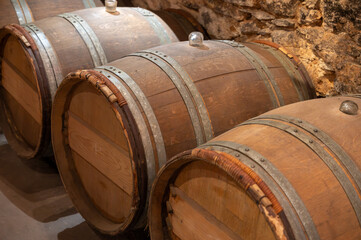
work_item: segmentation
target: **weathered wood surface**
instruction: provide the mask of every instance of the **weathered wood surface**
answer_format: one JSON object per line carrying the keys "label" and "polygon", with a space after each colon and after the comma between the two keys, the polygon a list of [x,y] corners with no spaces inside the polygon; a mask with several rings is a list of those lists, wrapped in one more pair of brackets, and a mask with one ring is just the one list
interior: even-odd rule
{"label": "weathered wood surface", "polygon": [[180,41],[187,41],[190,33],[196,31],[200,32],[204,35],[204,39],[211,39],[206,31],[198,22],[192,15],[187,12],[180,9],[166,9],[162,11],[154,11],[159,17],[169,25],[177,36]]}
{"label": "weathered wood surface", "polygon": [[[119,228],[119,222],[112,223],[108,217],[112,212],[110,208],[101,217],[95,218],[102,210],[94,210],[93,205],[97,206],[98,202],[91,203],[86,210],[80,211],[87,220],[99,230],[113,234],[132,228],[143,227],[146,220],[147,197],[155,175],[168,159],[184,150],[193,148],[230,129],[243,121],[286,103],[290,103],[314,97],[307,92],[312,89],[304,78],[291,79],[283,65],[268,51],[265,45],[247,44],[241,48],[253,53],[254,59],[264,65],[263,70],[255,67],[250,57],[228,42],[206,41],[203,47],[192,47],[186,42],[175,43],[132,54],[94,70],[77,71],[68,75],[58,90],[54,102],[52,117],[52,142],[59,170],[75,205],[90,204],[93,193],[73,182],[73,177],[82,181],[86,178],[70,167],[74,164],[73,152],[77,152],[78,145],[85,145],[83,140],[71,138],[71,131],[80,127],[71,125],[77,122],[68,121],[69,116],[83,114],[81,119],[92,126],[91,131],[84,129],[84,134],[89,142],[88,146],[105,146],[100,152],[108,154],[119,148],[123,148],[129,154],[119,154],[118,161],[128,161],[132,168],[124,168],[128,173],[120,179],[131,176],[132,184],[127,188],[132,200],[132,207],[124,210],[129,213]],[[121,142],[112,141],[116,146],[110,145],[106,147],[103,143],[103,135],[112,140],[112,131],[104,132],[103,128],[107,128],[109,123],[117,132],[116,136],[123,136]],[[91,149],[87,149],[91,156],[82,155],[86,162],[97,162],[102,165],[109,163]],[[114,165],[114,169],[108,173],[102,166],[92,164],[102,174],[104,179],[112,179],[115,174],[125,174]],[[233,239],[234,228],[226,230],[220,227],[219,234],[227,234]],[[103,196],[109,203],[114,201],[115,195],[104,192]],[[273,88],[280,91],[272,91],[265,86],[271,82]],[[108,188],[100,186],[99,193]],[[278,105],[271,99],[278,99]],[[300,81],[296,85],[291,81]],[[208,225],[216,223],[212,220]],[[264,72],[268,73],[266,80]],[[99,131],[99,136],[93,135]],[[82,106],[75,109],[75,105]]]}
{"label": "weathered wood surface", "polygon": [[[289,105],[268,112],[242,124],[201,146],[176,157],[166,165],[159,174],[154,184],[151,195],[149,217],[150,234],[152,239],[183,239],[183,232],[177,232],[177,229],[187,223],[195,220],[208,223],[195,214],[183,215],[182,222],[166,221],[168,217],[177,218],[177,212],[169,208],[167,202],[174,201],[184,194],[208,212],[201,215],[205,218],[210,214],[227,227],[237,233],[240,239],[269,239],[272,235],[279,239],[361,239],[360,205],[361,199],[360,179],[361,173],[360,137],[361,127],[361,100],[355,97],[335,97],[326,99],[319,99]],[[349,99],[360,107],[355,115],[348,115],[339,110],[341,103]],[[282,223],[271,229],[272,221],[266,224],[267,214],[261,212],[265,209],[272,210]],[[194,228],[187,239],[202,239],[203,232]],[[252,188],[253,180],[259,187],[256,195]],[[174,193],[173,188],[182,189],[182,194]],[[240,195],[244,198],[238,198],[238,193],[243,191],[249,194]],[[260,236],[267,228],[271,234]],[[262,203],[266,197],[271,201],[266,204]],[[261,218],[265,225],[260,227]],[[284,130],[278,126],[285,126]]]}
{"label": "weathered wood surface", "polygon": [[[17,102],[22,108],[11,109],[15,106],[4,98],[1,112],[3,116],[2,127],[9,143],[18,155],[27,159],[40,156],[51,155],[50,128],[50,116],[52,100],[58,85],[69,72],[85,68],[93,68],[107,62],[112,61],[132,52],[167,43],[179,41],[169,26],[156,15],[144,9],[136,8],[118,8],[118,12],[114,14],[107,13],[104,8],[90,8],[72,12],[69,19],[59,16],[47,18],[33,23],[21,26],[17,25],[8,25],[1,30],[0,37],[0,48],[2,92],[7,91]],[[24,114],[24,119],[16,119]],[[40,126],[34,127],[32,121]],[[33,119],[28,120],[27,114]],[[28,131],[29,127],[34,131]]]}
{"label": "weathered wood surface", "polygon": [[[104,6],[100,0],[54,0],[50,1],[40,0],[2,0],[0,3],[0,28],[7,24],[16,23],[24,24],[22,23],[28,23],[44,18],[53,16],[67,12],[70,12],[90,7],[99,7]],[[27,15],[31,18],[25,18],[24,15]],[[20,11],[18,16],[16,10]],[[19,17],[23,19],[19,20]]]}

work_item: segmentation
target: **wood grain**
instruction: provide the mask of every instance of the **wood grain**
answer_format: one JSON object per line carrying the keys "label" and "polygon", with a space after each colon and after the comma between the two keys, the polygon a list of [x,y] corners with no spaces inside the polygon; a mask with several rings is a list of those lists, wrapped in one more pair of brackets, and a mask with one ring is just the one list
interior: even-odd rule
{"label": "wood grain", "polygon": [[39,143],[39,138],[41,137],[42,113],[42,108],[36,80],[36,75],[34,75],[33,63],[29,60],[29,54],[22,46],[20,41],[15,36],[10,36],[6,42],[1,63],[2,79],[2,85],[4,88],[2,91],[4,106],[8,111],[2,113],[10,120],[10,128],[16,135],[11,136],[9,142],[18,141],[18,144],[12,145],[13,149],[16,151],[22,148],[28,152],[34,151]]}
{"label": "wood grain", "polygon": [[2,68],[3,75],[2,76],[2,85],[19,103],[33,118],[40,126],[42,123],[42,117],[40,107],[39,95],[33,88],[29,86],[26,80],[24,81],[25,76],[21,74],[18,70],[9,65],[6,61],[3,61]]}
{"label": "wood grain", "polygon": [[128,194],[130,196],[133,190],[131,163],[130,165],[129,153],[125,151],[97,131],[93,129],[83,121],[70,112],[69,113],[69,125],[68,129],[69,135],[69,141],[70,147],[87,161],[94,167],[100,171],[104,176],[108,178]]}
{"label": "wood grain", "polygon": [[[248,59],[232,46],[216,41],[205,41],[203,47],[191,47],[186,41],[157,47],[148,50],[158,54],[146,53],[152,56],[151,61],[145,57],[132,55],[121,58],[108,64],[110,69],[119,68],[118,72],[127,74],[139,87],[147,99],[159,125],[167,156],[166,160],[183,151],[196,147],[195,132],[189,112],[184,100],[187,96],[182,96],[172,79],[163,68],[158,66],[154,61],[163,61],[182,82],[183,72],[175,69],[182,68],[188,76],[193,85],[195,92],[199,94],[200,101],[204,101],[204,115],[208,115],[215,136],[219,135],[245,120],[256,116],[273,108],[272,102],[262,79]],[[61,97],[55,100],[57,120],[68,111],[90,124],[99,136],[92,136],[93,145],[103,144],[103,140],[97,138],[103,134],[114,142],[118,134],[126,134],[119,132],[114,135],[111,129],[121,129],[121,126],[128,126],[127,131],[140,139],[147,139],[145,132],[150,134],[150,144],[145,146],[149,141],[138,141],[133,138],[127,143],[130,145],[134,162],[132,175],[134,180],[134,187],[139,190],[140,205],[133,209],[136,214],[141,214],[146,207],[146,198],[148,191],[145,181],[150,186],[153,180],[149,171],[154,171],[157,161],[143,157],[155,154],[148,149],[155,149],[155,136],[150,128],[151,124],[144,113],[134,117],[131,102],[125,102],[122,88],[117,88],[117,81],[121,84],[126,85],[125,80],[113,74],[116,79],[109,77],[111,73],[105,70],[100,73],[90,70],[86,70],[68,75],[62,88],[58,93]],[[204,168],[199,168],[193,178],[189,180],[190,185],[184,184],[174,184],[184,191],[194,201],[241,238],[256,239],[270,239],[273,234],[266,220],[256,205],[249,207],[251,200],[246,194],[238,189],[232,181],[215,180],[218,173],[213,172],[210,176],[202,175]],[[272,55],[268,54],[263,57],[266,65],[272,69],[272,73],[279,83],[289,86],[290,76],[284,76],[283,66]],[[61,125],[59,121],[52,127],[58,134],[52,138],[56,145],[56,152],[62,152],[63,141],[67,143],[68,136],[59,134],[61,130]],[[104,88],[109,89],[107,96],[112,93],[117,99],[110,104],[97,90]],[[214,198],[212,190],[208,195],[197,194],[213,188],[219,189],[223,187],[227,189],[221,195],[217,189],[218,196]],[[298,101],[296,91],[292,91],[284,97],[287,102]],[[76,151],[76,141],[84,143],[79,137],[71,140],[71,146]],[[128,98],[133,98],[142,113],[142,106],[131,92]],[[59,154],[63,156],[59,161],[72,161],[71,157],[64,157],[65,154]],[[193,104],[197,101],[189,98],[195,109],[199,109],[201,104]],[[178,63],[177,68],[169,63],[169,58]],[[205,179],[210,178],[209,182],[196,177],[197,173]],[[134,123],[144,120],[145,124],[139,126]],[[118,141],[117,146],[128,146]],[[77,86],[73,86],[74,82],[78,82]],[[124,87],[130,92],[130,87]],[[110,83],[109,78],[116,84]],[[200,113],[195,112],[199,118]],[[98,32],[104,31],[105,27]],[[91,157],[87,155],[86,160]],[[93,154],[97,153],[92,149]]]}
{"label": "wood grain", "polygon": [[[49,17],[68,12],[79,10],[85,8],[84,3],[83,5],[83,0],[54,0],[50,1],[38,0],[25,0],[33,16],[34,20],[38,20],[44,18]],[[5,26],[3,25],[14,23],[18,23],[18,18],[16,14],[15,10],[10,0],[4,0],[0,2],[0,27]],[[103,6],[102,2],[99,0],[93,0],[97,7]]]}
{"label": "wood grain", "polygon": [[76,168],[78,172],[81,177],[81,181],[85,190],[88,194],[89,197],[99,212],[107,218],[115,222],[120,223],[129,215],[129,209],[131,208],[132,200],[131,196],[116,184],[107,176],[106,176],[95,167],[89,163],[89,160],[85,159],[75,152],[73,150],[72,155]]}
{"label": "wood grain", "polygon": [[[171,219],[172,229],[175,235],[184,240],[194,240],[219,239],[232,240],[241,239],[224,225],[200,206],[190,199],[180,190],[176,188],[171,188],[171,194],[175,194],[178,195],[174,198],[170,198],[169,202],[173,213],[167,216]],[[197,232],[197,234],[193,233]]]}
{"label": "wood grain", "polygon": [[188,165],[177,174],[174,184],[190,198],[215,218],[234,232],[240,239],[274,239],[273,234],[264,217],[260,211],[256,203],[248,196],[246,192],[242,189],[228,176],[223,172],[214,166],[200,162],[195,162]]}
{"label": "wood grain", "polygon": [[[33,12],[35,17],[43,18],[47,14],[52,17],[37,20],[33,23],[43,31],[54,51],[59,64],[60,75],[65,76],[70,72],[78,69],[95,68],[88,47],[73,25],[63,18],[53,15],[78,9],[74,13],[83,18],[94,32],[99,41],[109,62],[130,53],[161,44],[159,37],[147,20],[148,16],[144,16],[132,8],[119,8],[117,14],[110,14],[103,8],[93,8],[85,9],[81,0],[73,1],[67,0],[62,2],[58,0],[45,3],[39,0],[29,0],[29,6],[40,11]],[[12,125],[6,135],[14,140],[9,142],[21,157],[26,158],[40,157],[45,153],[51,153],[50,132],[50,118],[53,94],[53,87],[58,86],[61,79],[56,83],[47,78],[46,70],[43,64],[46,60],[41,58],[37,47],[25,30],[18,26],[22,33],[20,34],[11,27],[4,28],[2,36],[6,40],[2,42],[1,51],[4,55],[0,57],[12,64],[25,76],[24,80],[29,80],[31,88],[38,92],[40,104],[40,115],[35,113],[39,111],[38,104],[34,104],[35,109],[26,108],[41,126],[40,133],[35,136],[39,137],[32,142],[37,142],[32,151],[28,151],[25,155],[20,153],[24,152],[20,145],[15,147],[18,138],[12,135],[15,128],[19,129],[18,134],[20,138],[31,138],[27,136],[22,136],[23,128],[29,126],[20,126]],[[179,40],[168,25],[155,15],[154,16],[167,34],[171,43]],[[18,97],[23,95],[23,89],[18,94],[16,89],[12,88],[12,94],[24,105],[28,101],[20,101]],[[30,92],[29,100],[34,100],[32,92]],[[8,71],[5,65],[2,71]],[[4,73],[8,76],[13,73]],[[34,44],[31,47],[25,45]]]}

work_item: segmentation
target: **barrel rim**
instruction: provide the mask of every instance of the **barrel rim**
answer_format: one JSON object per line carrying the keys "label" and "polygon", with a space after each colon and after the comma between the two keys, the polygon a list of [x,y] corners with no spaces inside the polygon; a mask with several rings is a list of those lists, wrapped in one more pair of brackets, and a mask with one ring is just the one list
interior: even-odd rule
{"label": "barrel rim", "polygon": [[[10,145],[21,158],[28,159],[53,156],[53,151],[51,141],[50,119],[53,96],[55,92],[48,78],[45,66],[46,66],[45,60],[41,56],[40,47],[26,29],[27,24],[23,26],[18,24],[10,24],[3,27],[0,31],[0,41],[8,34],[14,35],[24,47],[24,49],[31,51],[33,56],[30,62],[35,65],[38,70],[35,77],[38,87],[37,86],[38,91],[37,92],[40,97],[41,111],[41,124],[38,142],[35,149],[33,148],[26,149],[19,144],[17,136],[9,130],[7,136]],[[158,16],[154,13],[154,17],[164,29],[166,36],[169,37],[171,42],[176,42],[178,39],[170,27]],[[80,9],[70,13],[80,13],[85,11],[89,11],[89,9]],[[126,7],[121,9],[127,9],[136,12],[134,7]],[[95,8],[91,8],[93,12],[104,8],[102,7]],[[56,16],[52,16],[48,18],[56,18]],[[28,24],[33,25],[37,22]],[[4,118],[5,124],[6,122],[6,118]],[[16,134],[20,136],[22,134]],[[39,20],[43,21],[44,19]]]}
{"label": "barrel rim", "polygon": [[[220,153],[207,149],[194,148],[194,149],[183,152],[175,156],[162,167],[153,183],[150,198],[148,210],[148,218],[149,232],[151,239],[156,239],[163,240],[164,238],[162,232],[165,229],[163,223],[162,214],[164,206],[163,205],[165,200],[169,194],[169,187],[171,182],[174,181],[180,171],[189,164],[196,161],[200,161],[217,167],[232,179],[240,188],[249,193],[247,190],[250,184],[245,182],[243,177],[241,177],[234,171],[226,171],[231,168],[221,164],[223,160],[229,161],[234,168],[243,164],[239,161],[232,160],[232,156],[225,153]],[[288,220],[284,216],[283,210],[277,213],[273,205],[269,206],[265,206],[254,198],[252,194],[248,195],[259,207],[261,212],[265,218],[276,238],[277,239],[293,239],[293,233],[289,226]],[[245,177],[253,179],[257,178],[261,179],[256,173],[249,169],[251,171],[246,173]],[[262,184],[262,190],[265,186],[269,193],[273,194],[264,181]],[[278,200],[273,197],[272,201],[276,201],[279,205]],[[255,182],[254,184],[260,187],[259,183]],[[271,222],[276,222],[276,224],[271,224]],[[269,196],[265,193],[267,198]]]}
{"label": "barrel rim", "polygon": [[[40,102],[41,124],[38,142],[35,148],[31,148],[22,143],[18,140],[21,135],[16,133],[16,131],[9,121],[10,116],[4,116],[1,113],[1,121],[0,123],[6,137],[11,148],[15,149],[18,156],[25,159],[29,159],[36,158],[40,156],[52,156],[52,150],[50,142],[50,126],[45,126],[46,120],[50,118],[50,113],[51,103],[45,104],[46,103],[45,99],[51,99],[48,83],[43,79],[46,79],[45,68],[37,46],[30,34],[21,26],[17,24],[9,24],[0,29],[0,66],[1,68],[3,52],[8,38],[11,36],[15,37],[22,46],[29,60],[29,62],[33,68],[33,74],[36,80],[37,93],[40,98]],[[2,112],[6,112],[4,99],[1,95],[0,99],[1,105],[0,107]],[[1,82],[1,75],[0,80]]]}
{"label": "barrel rim", "polygon": [[[75,207],[91,227],[104,234],[111,235],[116,235],[124,232],[136,224],[145,203],[142,189],[147,187],[146,167],[141,160],[144,156],[144,150],[142,145],[137,137],[137,132],[136,125],[130,113],[126,102],[114,85],[101,73],[94,70],[79,70],[79,71],[68,74],[58,88],[54,100],[51,117],[52,142],[54,147],[54,152],[55,158],[63,184],[67,192]],[[104,96],[108,102],[114,106],[112,108],[116,117],[124,130],[129,149],[129,158],[131,162],[133,181],[132,207],[128,216],[122,223],[116,223],[101,214],[89,197],[82,184],[75,184],[74,179],[79,183],[80,179],[75,168],[71,169],[69,167],[73,161],[71,155],[66,136],[63,133],[64,128],[63,115],[70,103],[71,98],[66,97],[76,86],[86,82]],[[115,101],[110,100],[107,96],[101,89],[102,85],[108,87],[117,98]],[[89,214],[86,210],[94,211]],[[83,204],[87,205],[85,211]],[[79,200],[76,195],[81,196]],[[98,224],[100,220],[102,224]]]}

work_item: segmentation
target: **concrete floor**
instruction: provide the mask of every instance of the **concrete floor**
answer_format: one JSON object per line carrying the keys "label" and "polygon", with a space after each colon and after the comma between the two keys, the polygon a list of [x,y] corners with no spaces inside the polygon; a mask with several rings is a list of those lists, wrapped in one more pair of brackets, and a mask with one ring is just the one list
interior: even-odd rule
{"label": "concrete floor", "polygon": [[[46,161],[40,160],[32,160],[28,161],[19,159],[6,142],[5,138],[1,133],[0,138],[0,240],[40,240],[55,239],[64,240],[78,240],[80,239],[93,240],[105,239],[94,233],[92,229],[88,226],[83,218],[77,212],[73,206],[65,191],[55,166]],[[134,238],[120,236],[118,240],[133,240]],[[146,239],[143,237],[138,237],[138,239]]]}

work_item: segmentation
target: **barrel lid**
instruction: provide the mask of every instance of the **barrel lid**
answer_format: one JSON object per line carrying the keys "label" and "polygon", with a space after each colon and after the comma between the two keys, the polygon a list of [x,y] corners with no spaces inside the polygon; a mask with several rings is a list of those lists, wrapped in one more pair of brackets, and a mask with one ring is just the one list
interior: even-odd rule
{"label": "barrel lid", "polygon": [[262,180],[257,182],[251,177],[257,176],[241,162],[237,162],[229,155],[206,149],[197,149],[180,154],[175,157],[162,168],[152,188],[148,219],[151,239],[187,239],[195,235],[202,239],[211,236],[221,239],[280,239],[287,236],[287,232],[283,223],[270,200],[265,194],[265,186]]}
{"label": "barrel lid", "polygon": [[7,26],[1,30],[1,38],[0,55],[1,53],[0,62],[2,71],[1,78],[1,126],[7,139],[9,144],[20,157],[27,158],[35,157],[38,153],[43,135],[43,110],[47,107],[42,104],[42,96],[40,92],[39,79],[41,76],[39,66],[37,63],[35,54],[33,50],[34,43],[30,41],[31,37],[26,34],[20,26],[14,24]]}
{"label": "barrel lid", "polygon": [[138,184],[139,180],[135,162],[139,156],[133,156],[134,148],[132,131],[129,127],[131,120],[124,119],[124,108],[120,109],[110,96],[112,91],[105,85],[101,85],[99,77],[101,74],[94,71],[80,71],[66,78],[60,86],[54,100],[52,119],[52,140],[57,163],[64,184],[75,206],[89,224],[102,233],[114,235],[124,231],[131,223],[134,218],[139,205]]}

